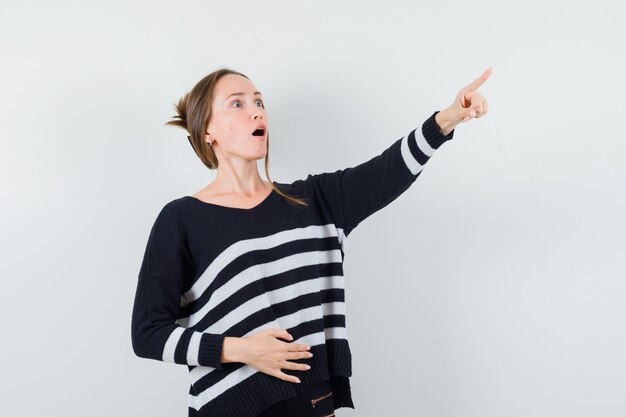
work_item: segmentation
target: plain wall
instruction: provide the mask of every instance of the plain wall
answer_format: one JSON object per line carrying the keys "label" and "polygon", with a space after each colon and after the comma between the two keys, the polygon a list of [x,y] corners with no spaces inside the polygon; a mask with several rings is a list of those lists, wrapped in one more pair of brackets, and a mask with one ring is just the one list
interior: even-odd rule
{"label": "plain wall", "polygon": [[356,410],[340,408],[336,416],[508,417],[626,415],[626,286],[625,279],[626,143],[623,130],[626,61],[623,5],[607,1],[581,2],[354,1],[120,2],[4,2],[0,11],[0,154],[2,318],[0,415],[7,416],[186,416],[189,374],[185,366],[138,358],[131,349],[130,320],[137,275],[150,228],[164,203],[196,192],[215,177],[194,155],[183,130],[162,125],[174,114],[173,103],[208,73],[224,65],[245,73],[263,93],[271,132],[270,163],[272,181],[290,182],[312,173],[348,168],[371,158],[453,101],[458,91],[492,65],[494,73],[479,91],[489,100],[488,115],[457,126],[453,141],[444,144],[433,156],[416,182],[398,199],[363,222],[348,238],[345,257],[347,330],[353,353],[352,387]]}

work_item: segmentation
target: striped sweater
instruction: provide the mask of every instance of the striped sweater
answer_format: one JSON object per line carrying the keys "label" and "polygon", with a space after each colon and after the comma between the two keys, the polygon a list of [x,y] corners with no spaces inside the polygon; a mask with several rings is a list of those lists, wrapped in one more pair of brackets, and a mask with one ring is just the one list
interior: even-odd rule
{"label": "striped sweater", "polygon": [[[132,315],[131,334],[133,350],[138,356],[187,366],[191,377],[188,398],[188,416],[205,417],[253,417],[273,404],[292,397],[317,382],[327,379],[332,381],[334,408],[354,407],[350,388],[351,354],[346,328],[343,265],[346,239],[359,223],[394,200],[414,182],[435,150],[453,137],[454,131],[444,137],[435,121],[436,110],[422,125],[421,132],[415,129],[394,142],[380,154],[354,167],[309,176],[291,183],[273,183],[282,191],[304,199],[309,206],[297,206],[286,201],[274,190],[259,204],[250,209],[227,207],[205,202],[188,195],[168,202],[158,214],[150,232],[139,273]],[[266,328],[286,329],[294,338],[293,343],[310,344],[313,357],[290,361],[310,364],[311,369],[305,371],[282,369],[284,373],[300,377],[301,384],[285,381],[240,362],[220,363],[224,336],[245,337]]]}

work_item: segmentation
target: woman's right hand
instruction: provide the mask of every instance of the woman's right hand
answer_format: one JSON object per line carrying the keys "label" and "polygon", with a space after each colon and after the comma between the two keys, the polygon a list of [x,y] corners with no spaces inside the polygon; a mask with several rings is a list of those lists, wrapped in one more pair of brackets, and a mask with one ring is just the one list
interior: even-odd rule
{"label": "woman's right hand", "polygon": [[293,359],[308,358],[314,356],[308,351],[311,347],[305,344],[288,343],[277,339],[279,337],[288,340],[293,340],[293,338],[286,330],[280,329],[264,329],[264,330],[242,338],[246,344],[244,356],[244,363],[262,372],[286,381],[291,382],[299,383],[300,381],[297,377],[283,373],[280,369],[300,370],[304,371],[310,369],[309,365],[288,361]]}

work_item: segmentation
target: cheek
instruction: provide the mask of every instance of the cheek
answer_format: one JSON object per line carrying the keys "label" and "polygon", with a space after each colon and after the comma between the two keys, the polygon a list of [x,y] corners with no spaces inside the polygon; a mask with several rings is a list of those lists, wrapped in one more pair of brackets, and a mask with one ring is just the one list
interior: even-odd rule
{"label": "cheek", "polygon": [[223,120],[218,124],[216,124],[216,131],[221,132],[222,135],[229,135],[236,134],[237,130],[237,124],[235,121],[229,120]]}
{"label": "cheek", "polygon": [[216,134],[221,132],[222,135],[226,135],[230,137],[241,137],[246,136],[252,132],[248,132],[248,125],[245,120],[235,117],[222,117],[219,123],[215,125]]}
{"label": "cheek", "polygon": [[225,132],[232,133],[236,133],[239,129],[240,131],[241,122],[235,118],[233,117],[229,117],[224,119],[222,124],[222,128]]}

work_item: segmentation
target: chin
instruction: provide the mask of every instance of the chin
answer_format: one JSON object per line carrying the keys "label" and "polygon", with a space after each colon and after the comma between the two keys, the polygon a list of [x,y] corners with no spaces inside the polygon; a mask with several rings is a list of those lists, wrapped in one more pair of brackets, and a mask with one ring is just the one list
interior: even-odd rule
{"label": "chin", "polygon": [[264,150],[261,152],[253,152],[249,154],[245,155],[246,158],[252,160],[258,160],[266,157],[266,151]]}

